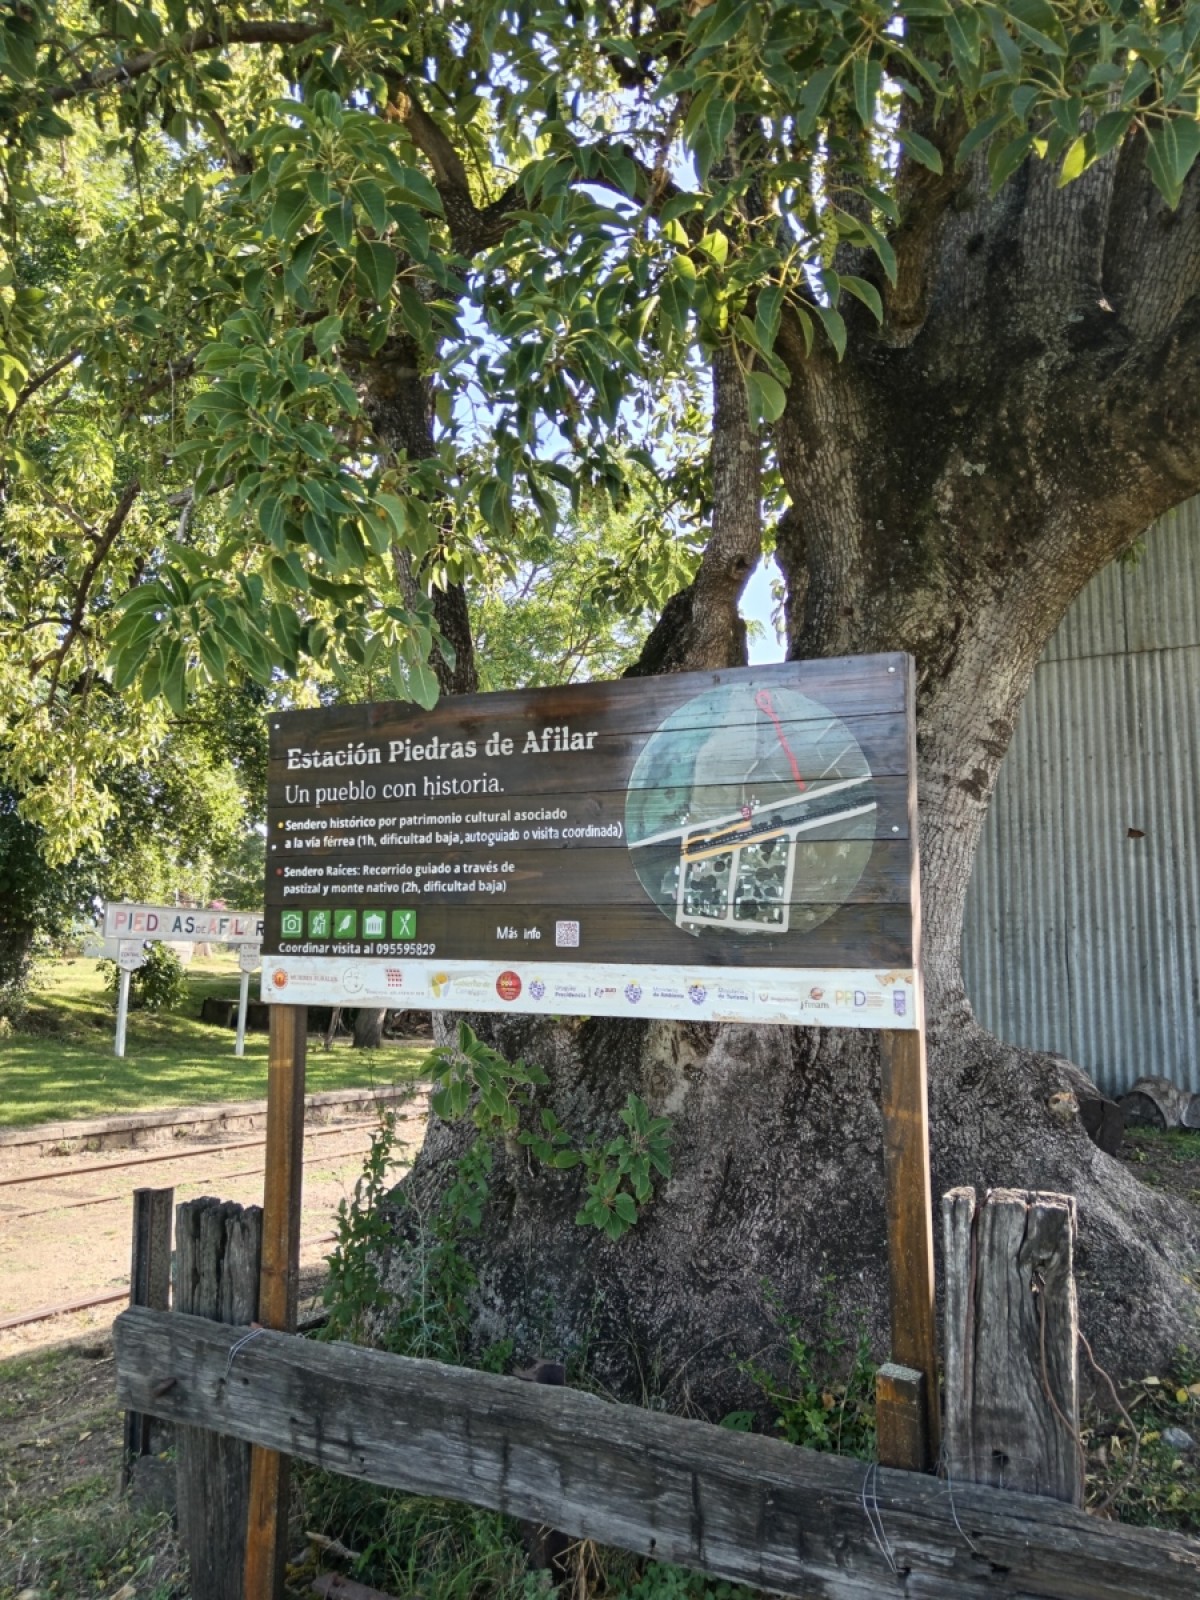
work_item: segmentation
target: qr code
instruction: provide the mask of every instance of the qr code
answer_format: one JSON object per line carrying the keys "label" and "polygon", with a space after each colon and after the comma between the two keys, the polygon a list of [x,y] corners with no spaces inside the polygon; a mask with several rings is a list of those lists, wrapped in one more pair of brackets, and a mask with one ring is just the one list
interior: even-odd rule
{"label": "qr code", "polygon": [[575,920],[556,922],[556,945],[560,947],[578,947],[580,943],[580,923]]}

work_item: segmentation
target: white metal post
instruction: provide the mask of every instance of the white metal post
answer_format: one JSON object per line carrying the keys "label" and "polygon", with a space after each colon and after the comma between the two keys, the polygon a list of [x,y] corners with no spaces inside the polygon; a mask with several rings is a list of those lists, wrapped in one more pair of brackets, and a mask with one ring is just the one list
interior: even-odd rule
{"label": "white metal post", "polygon": [[243,970],[240,977],[240,990],[235,1048],[235,1056],[241,1058],[244,1054],[244,1049],[250,976],[249,971]]}
{"label": "white metal post", "polygon": [[115,1045],[115,1056],[122,1059],[125,1055],[126,1029],[131,979],[131,972],[123,968],[120,973]]}

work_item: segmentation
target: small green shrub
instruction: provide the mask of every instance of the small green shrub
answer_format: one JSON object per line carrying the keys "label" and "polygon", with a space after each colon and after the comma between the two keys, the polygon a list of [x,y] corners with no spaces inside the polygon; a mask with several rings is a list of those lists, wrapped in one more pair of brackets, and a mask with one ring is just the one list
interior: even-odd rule
{"label": "small green shrub", "polygon": [[[550,1108],[541,1108],[536,1129],[521,1128],[522,1113],[533,1112],[531,1090],[549,1082],[540,1068],[517,1061],[512,1063],[481,1041],[464,1022],[459,1028],[457,1046],[434,1051],[432,1058],[437,1084],[431,1102],[435,1114],[453,1123],[470,1111],[481,1139],[512,1138],[546,1166],[559,1171],[583,1167],[586,1187],[582,1205],[574,1219],[580,1226],[591,1226],[616,1240],[637,1223],[641,1209],[652,1199],[655,1176],[670,1177],[670,1121],[652,1116],[644,1102],[632,1092],[619,1115],[627,1131],[604,1142],[594,1135],[574,1140]],[[487,1185],[452,1195],[463,1206],[463,1218],[478,1227]]]}
{"label": "small green shrub", "polygon": [[[131,1009],[141,1009],[154,1013],[179,1009],[186,1002],[188,991],[186,972],[174,950],[167,944],[159,942],[147,946],[144,964],[131,974],[129,1005]],[[99,969],[103,975],[105,989],[116,1006],[120,983],[120,969],[115,962],[105,960],[99,963]]]}
{"label": "small green shrub", "polygon": [[[419,1193],[396,1185],[395,1118],[383,1116],[352,1196],[341,1203],[325,1296],[330,1315],[323,1337],[363,1340],[385,1324],[385,1348],[397,1354],[453,1362],[499,1373],[511,1372],[515,1345],[505,1338],[481,1352],[470,1343],[469,1299],[478,1279],[464,1248],[483,1224],[496,1148],[505,1143],[554,1171],[580,1170],[584,1188],[576,1221],[615,1239],[626,1233],[652,1198],[656,1179],[670,1175],[669,1125],[632,1094],[619,1114],[624,1130],[609,1138],[574,1139],[551,1110],[534,1106],[534,1092],[548,1082],[540,1067],[506,1059],[461,1024],[455,1045],[432,1052],[432,1112],[449,1123],[469,1119],[475,1133],[434,1205],[426,1206]],[[551,1589],[549,1574],[529,1570],[518,1523],[471,1507],[391,1493],[314,1471],[305,1480],[307,1526],[330,1533],[351,1552],[353,1576],[390,1592],[420,1594],[424,1600],[541,1600]],[[585,1544],[576,1554],[589,1573],[584,1592],[651,1600],[729,1600],[735,1590]]]}

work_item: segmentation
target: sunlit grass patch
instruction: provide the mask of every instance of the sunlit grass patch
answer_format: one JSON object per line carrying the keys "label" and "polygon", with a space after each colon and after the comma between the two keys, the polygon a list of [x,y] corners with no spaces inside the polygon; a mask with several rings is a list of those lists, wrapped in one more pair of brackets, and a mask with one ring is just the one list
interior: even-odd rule
{"label": "sunlit grass patch", "polygon": [[[125,1058],[113,1056],[115,1014],[96,960],[71,957],[45,966],[19,1029],[0,1040],[0,1125],[15,1126],[217,1101],[264,1098],[266,1091],[267,1035],[248,1032],[244,1057],[234,1056],[234,1031],[199,1021],[205,997],[237,999],[239,976],[235,954],[224,953],[193,962],[188,971],[188,996],[180,1010],[156,1013],[130,1011]],[[427,1050],[388,1044],[374,1051],[357,1050],[341,1039],[327,1052],[313,1039],[308,1055],[307,1087],[310,1092],[407,1083],[422,1075]],[[257,978],[251,980],[251,998],[256,994]]]}

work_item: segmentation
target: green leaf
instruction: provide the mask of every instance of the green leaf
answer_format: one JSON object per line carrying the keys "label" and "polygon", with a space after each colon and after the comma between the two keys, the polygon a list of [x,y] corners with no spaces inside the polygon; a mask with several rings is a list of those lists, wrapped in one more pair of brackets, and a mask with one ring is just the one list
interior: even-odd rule
{"label": "green leaf", "polygon": [[877,289],[868,281],[860,277],[843,273],[839,275],[841,286],[845,291],[853,295],[871,310],[877,322],[883,323],[883,306],[881,297]]}
{"label": "green leaf", "polygon": [[322,215],[322,223],[339,246],[344,250],[349,250],[354,234],[354,208],[348,197],[330,206]]}
{"label": "green leaf", "polygon": [[1098,118],[1093,133],[1093,141],[1096,159],[1101,159],[1106,155],[1123,139],[1133,119],[1133,111],[1114,110],[1106,113]]}
{"label": "green leaf", "polygon": [[272,208],[268,222],[268,232],[286,242],[296,234],[309,211],[310,203],[306,189],[287,189],[278,194]]}
{"label": "green leaf", "polygon": [[389,170],[399,194],[399,198],[437,215],[443,214],[443,204],[437,190],[427,177],[417,169],[405,166],[389,164]]}
{"label": "green leaf", "polygon": [[812,308],[822,323],[839,359],[844,358],[847,342],[847,334],[844,321],[839,312],[831,307],[815,304]]}
{"label": "green leaf", "polygon": [[382,188],[378,182],[368,178],[359,181],[355,186],[355,196],[359,204],[366,212],[373,228],[380,234],[385,233],[389,220],[387,202]]}
{"label": "green leaf", "polygon": [[1058,183],[1058,187],[1063,187],[1081,175],[1087,166],[1088,138],[1081,135],[1074,140],[1068,150],[1061,167]]}
{"label": "green leaf", "polygon": [[171,709],[178,715],[184,715],[187,706],[186,685],[186,654],[178,640],[171,639],[165,643],[162,650],[161,691]]}
{"label": "green leaf", "polygon": [[36,35],[26,20],[20,17],[13,17],[8,20],[0,37],[8,64],[14,76],[26,80],[33,80],[37,74]]}
{"label": "green leaf", "polygon": [[200,656],[208,672],[210,679],[215,683],[221,683],[225,680],[226,662],[226,653],[215,630],[205,629],[199,634],[197,642]]}
{"label": "green leaf", "polygon": [[944,25],[956,66],[964,77],[971,78],[980,64],[981,44],[980,20],[978,13],[970,7],[961,7],[946,16]]}
{"label": "green leaf", "polygon": [[1147,159],[1153,181],[1169,206],[1173,209],[1180,203],[1183,185],[1200,151],[1200,123],[1190,117],[1181,117],[1156,124],[1148,130]]}
{"label": "green leaf", "polygon": [[840,71],[840,64],[824,66],[809,77],[799,97],[800,112],[796,120],[796,132],[800,138],[807,139],[813,134],[830,90]]}
{"label": "green leaf", "polygon": [[368,295],[381,305],[386,305],[389,299],[396,268],[396,258],[391,248],[385,244],[360,239],[355,252],[356,265]]}
{"label": "green leaf", "polygon": [[753,371],[746,374],[746,387],[752,422],[757,425],[774,423],[781,417],[786,405],[786,391],[774,377],[762,372]]}
{"label": "green leaf", "polygon": [[398,540],[403,538],[407,527],[407,509],[404,501],[399,497],[389,492],[379,492],[376,498],[379,505],[385,513]]}
{"label": "green leaf", "polygon": [[967,164],[974,152],[990,138],[1006,119],[1004,111],[998,111],[985,118],[968,131],[959,146],[956,157],[956,166],[961,167]]}
{"label": "green leaf", "polygon": [[437,703],[440,691],[436,676],[430,667],[424,661],[407,666],[406,674],[409,691],[413,700],[425,710],[430,710]]}
{"label": "green leaf", "polygon": [[390,206],[390,215],[407,250],[416,260],[423,261],[428,258],[430,241],[428,225],[422,213],[416,208],[406,203]]}
{"label": "green leaf", "polygon": [[870,128],[874,126],[876,104],[882,81],[882,64],[874,58],[861,56],[854,57],[852,77],[856,112],[864,128]]}
{"label": "green leaf", "polygon": [[341,316],[329,315],[316,324],[312,331],[312,336],[318,355],[327,356],[342,336],[343,320]]}
{"label": "green leaf", "polygon": [[1014,82],[1021,81],[1021,54],[1019,48],[1008,32],[1004,24],[1003,13],[993,8],[989,16],[991,35],[999,53],[1003,66],[1003,74]]}
{"label": "green leaf", "polygon": [[628,1227],[636,1224],[638,1216],[637,1207],[633,1197],[623,1190],[616,1195],[614,1203],[614,1211]]}
{"label": "green leaf", "polygon": [[713,94],[705,107],[703,126],[706,141],[695,140],[694,150],[698,171],[702,182],[707,180],[711,167],[725,155],[728,142],[733,131],[736,117],[736,107],[734,102]]}
{"label": "green leaf", "polygon": [[1033,146],[1035,136],[1032,130],[1027,132],[1003,144],[994,145],[989,152],[988,164],[993,192],[998,191],[1007,180],[1021,165],[1028,156]]}
{"label": "green leaf", "polygon": [[784,292],[782,286],[773,283],[758,293],[755,305],[755,329],[761,348],[765,351],[770,351],[773,347],[779,328]]}
{"label": "green leaf", "polygon": [[929,140],[910,129],[901,126],[896,128],[896,137],[913,159],[934,173],[940,175],[943,171],[943,164],[941,154]]}

